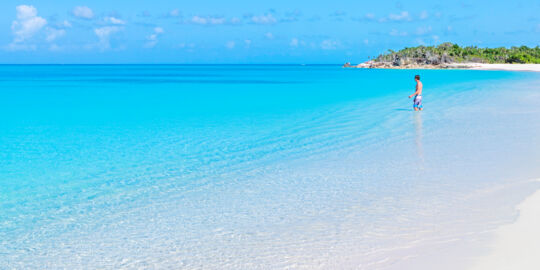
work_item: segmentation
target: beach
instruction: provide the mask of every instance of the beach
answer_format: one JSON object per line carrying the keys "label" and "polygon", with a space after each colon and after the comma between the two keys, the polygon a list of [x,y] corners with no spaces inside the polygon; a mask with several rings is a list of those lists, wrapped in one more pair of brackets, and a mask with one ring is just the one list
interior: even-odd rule
{"label": "beach", "polygon": [[446,64],[450,68],[461,68],[477,70],[495,70],[516,71],[529,71],[540,72],[540,64],[495,64],[473,63],[457,63],[453,64]]}
{"label": "beach", "polygon": [[345,68],[378,69],[415,69],[419,70],[430,69],[454,69],[477,70],[507,71],[521,71],[540,72],[540,64],[497,64],[475,63],[447,63],[434,65],[430,64],[412,64],[400,66],[395,66],[391,63],[382,63],[376,64],[372,61],[370,61],[357,65],[349,66],[345,66]]}
{"label": "beach", "polygon": [[[520,261],[519,269],[537,269],[535,242],[540,168],[540,72],[469,70],[417,70],[341,69],[338,65],[204,65],[36,66],[0,66],[0,162],[0,268],[17,269],[47,268],[92,269],[175,268],[190,269],[496,269]],[[424,85],[424,112],[413,112],[411,99],[415,74],[420,74]]]}
{"label": "beach", "polygon": [[518,205],[517,208],[519,215],[514,223],[502,226],[495,232],[496,236],[493,245],[492,251],[487,255],[480,258],[470,270],[483,270],[491,269],[495,270],[512,269],[537,269],[540,265],[540,260],[538,253],[540,246],[538,239],[540,239],[540,207],[540,190],[536,192]]}

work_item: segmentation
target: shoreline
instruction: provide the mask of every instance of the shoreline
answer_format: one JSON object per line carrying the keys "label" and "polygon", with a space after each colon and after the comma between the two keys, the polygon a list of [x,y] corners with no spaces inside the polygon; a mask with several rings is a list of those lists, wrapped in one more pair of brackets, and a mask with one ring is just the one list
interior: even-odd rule
{"label": "shoreline", "polygon": [[[501,226],[494,231],[494,239],[490,253],[477,259],[469,270],[500,270],[513,269],[530,270],[537,269],[540,265],[540,240],[540,229],[540,191],[536,189],[535,193],[529,196],[515,207],[519,214],[515,222]],[[540,178],[536,180],[540,183]]]}
{"label": "shoreline", "polygon": [[475,70],[488,70],[511,71],[525,71],[540,72],[540,64],[496,64],[474,63],[455,63],[439,65],[421,65],[393,66],[389,64],[381,63],[366,62],[361,64],[352,66],[342,66],[345,68],[375,69],[452,69]]}
{"label": "shoreline", "polygon": [[473,70],[491,70],[512,71],[529,71],[540,72],[540,64],[494,64],[472,63],[467,63],[463,64],[458,63],[454,64],[447,64],[448,68],[455,68]]}

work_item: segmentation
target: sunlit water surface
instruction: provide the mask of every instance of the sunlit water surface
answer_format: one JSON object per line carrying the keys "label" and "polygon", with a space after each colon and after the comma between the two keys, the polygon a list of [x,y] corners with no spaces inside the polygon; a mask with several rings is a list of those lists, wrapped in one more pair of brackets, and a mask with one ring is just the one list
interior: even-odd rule
{"label": "sunlit water surface", "polygon": [[[446,270],[447,262],[464,263],[475,255],[462,248],[480,244],[490,231],[515,217],[514,205],[540,186],[528,180],[539,176],[540,146],[540,74],[520,72],[444,70],[348,70],[332,66],[0,66],[0,269],[107,269],[130,268],[219,269],[429,269],[430,262]],[[414,74],[421,74],[425,87],[423,112],[414,112],[407,96],[414,91]]]}

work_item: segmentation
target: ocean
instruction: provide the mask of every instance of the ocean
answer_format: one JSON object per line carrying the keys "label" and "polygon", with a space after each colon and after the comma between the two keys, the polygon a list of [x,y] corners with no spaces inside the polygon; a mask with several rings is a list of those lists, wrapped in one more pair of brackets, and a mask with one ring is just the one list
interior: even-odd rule
{"label": "ocean", "polygon": [[[391,70],[345,69],[332,65],[1,65],[0,70],[0,269],[113,269],[130,268],[185,269],[435,269],[451,269],[485,251],[490,230],[515,218],[515,204],[540,187],[533,179],[540,177],[540,73],[524,72],[453,70]],[[412,112],[412,101],[406,97],[414,92],[416,73],[424,82],[424,112]]]}

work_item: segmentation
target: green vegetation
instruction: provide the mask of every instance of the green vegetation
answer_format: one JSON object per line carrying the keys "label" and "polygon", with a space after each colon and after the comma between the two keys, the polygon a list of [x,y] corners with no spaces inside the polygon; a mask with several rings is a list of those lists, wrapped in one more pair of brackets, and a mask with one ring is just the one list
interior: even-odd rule
{"label": "green vegetation", "polygon": [[506,48],[505,47],[493,48],[479,48],[476,46],[460,47],[459,45],[447,42],[436,46],[421,46],[410,48],[406,48],[396,52],[391,50],[387,53],[379,56],[374,60],[377,62],[391,62],[395,65],[402,65],[402,63],[432,64],[451,63],[479,62],[481,63],[521,63],[540,64],[540,47],[530,48],[526,46]]}

